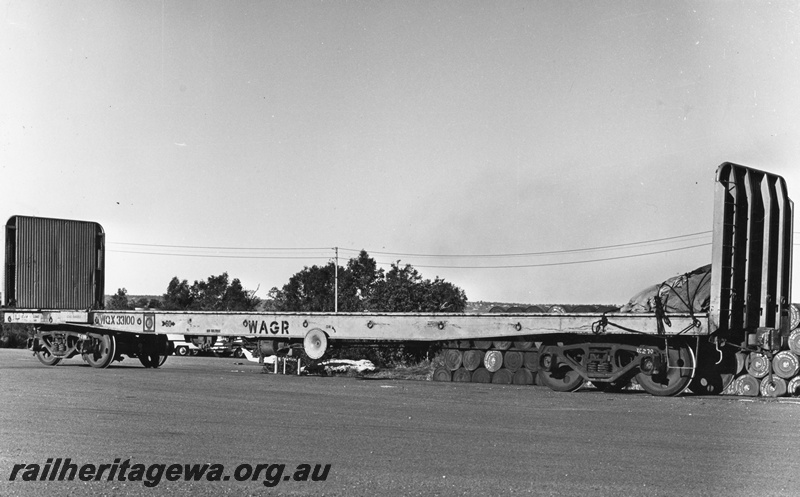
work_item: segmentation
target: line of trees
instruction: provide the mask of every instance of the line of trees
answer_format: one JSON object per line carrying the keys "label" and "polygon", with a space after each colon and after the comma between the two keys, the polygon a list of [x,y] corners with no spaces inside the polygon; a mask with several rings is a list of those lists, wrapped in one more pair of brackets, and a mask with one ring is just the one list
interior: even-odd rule
{"label": "line of trees", "polygon": [[204,281],[195,281],[191,286],[186,279],[181,280],[176,276],[169,282],[166,293],[159,299],[144,297],[135,300],[129,299],[126,288],[120,288],[109,300],[106,304],[107,309],[120,309],[147,308],[171,310],[234,311],[256,311],[261,303],[260,299],[255,296],[255,292],[244,289],[239,279],[235,278],[231,281],[226,272],[217,276],[210,276]]}
{"label": "line of trees", "polygon": [[240,311],[331,312],[336,308],[336,282],[338,278],[338,310],[342,312],[463,312],[467,302],[465,292],[457,286],[438,277],[432,280],[426,279],[410,264],[392,263],[389,271],[384,271],[363,249],[357,257],[350,259],[345,267],[336,268],[333,262],[323,266],[306,267],[292,276],[282,288],[273,287],[268,293],[268,299],[264,301],[255,296],[256,290],[246,290],[238,278],[230,279],[228,272],[189,284],[187,280],[173,277],[161,299],[144,297],[133,300],[129,297],[125,288],[120,288],[106,303],[107,309],[156,308],[167,310]]}

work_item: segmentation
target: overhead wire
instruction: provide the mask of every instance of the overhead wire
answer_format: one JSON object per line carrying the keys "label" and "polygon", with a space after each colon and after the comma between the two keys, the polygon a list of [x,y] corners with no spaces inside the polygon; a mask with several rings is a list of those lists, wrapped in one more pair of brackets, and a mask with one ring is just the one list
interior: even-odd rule
{"label": "overhead wire", "polygon": [[[306,254],[298,255],[297,252],[310,252],[336,249],[329,247],[301,248],[201,246],[197,245],[178,245],[117,242],[110,241],[108,245],[118,245],[147,248],[166,249],[185,249],[181,252],[109,249],[108,252],[161,256],[238,259],[309,260],[331,260],[330,255]],[[536,252],[500,254],[422,254],[365,250],[369,255],[410,257],[419,258],[462,259],[466,258],[477,259],[488,259],[550,256],[608,250],[625,249],[650,245],[668,243],[699,236],[707,236],[711,231],[693,233],[634,242],[600,246]],[[640,257],[709,246],[711,242],[701,244],[655,251],[574,261],[564,261],[526,264],[480,265],[415,264],[414,267],[449,269],[497,269],[542,267],[580,264]],[[239,252],[246,251],[287,252],[294,255],[258,255],[235,253],[230,254],[185,252],[185,250],[218,250]],[[359,249],[338,248],[342,251],[361,253]],[[375,262],[385,267],[398,262]]]}
{"label": "overhead wire", "polygon": [[[602,246],[572,249],[521,253],[493,254],[425,254],[393,252],[373,251],[367,251],[369,254],[416,257],[445,258],[491,258],[514,257],[552,255],[583,252],[612,249],[652,244],[661,242],[686,238],[702,235],[709,235],[712,231],[705,231],[689,234],[655,239],[642,241]],[[340,250],[352,252],[360,252],[359,249],[344,248],[340,247]]]}
{"label": "overhead wire", "polygon": [[550,263],[523,264],[517,265],[483,266],[462,266],[440,265],[423,265],[415,264],[414,267],[427,268],[467,269],[499,269],[522,268],[557,266],[581,264],[633,258],[678,251],[701,247],[707,247],[711,245],[710,243],[704,243],[690,246],[636,254],[631,254],[623,256],[610,257],[594,259],[574,261],[566,261]]}
{"label": "overhead wire", "polygon": [[330,259],[330,256],[259,256],[237,255],[211,254],[176,253],[158,252],[130,251],[122,250],[108,250],[109,252],[148,255],[170,256],[185,257],[216,258],[241,259],[296,259],[300,260],[317,259]]}

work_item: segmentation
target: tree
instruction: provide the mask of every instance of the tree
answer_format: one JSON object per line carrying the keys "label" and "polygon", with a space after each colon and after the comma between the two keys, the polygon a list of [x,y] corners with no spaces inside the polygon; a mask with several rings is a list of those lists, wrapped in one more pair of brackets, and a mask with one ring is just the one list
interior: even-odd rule
{"label": "tree", "polygon": [[229,276],[226,272],[217,276],[209,276],[206,281],[196,281],[189,287],[187,280],[179,280],[176,276],[171,280],[164,296],[164,309],[177,310],[247,311],[254,311],[261,301],[255,295],[255,291],[249,291],[244,289],[239,279],[235,279],[229,282]]}
{"label": "tree", "polygon": [[172,279],[168,285],[167,291],[163,297],[163,308],[167,310],[184,310],[188,309],[192,302],[191,290],[186,279],[180,281],[177,276],[172,278]]}
{"label": "tree", "polygon": [[127,291],[125,288],[119,288],[116,294],[111,297],[107,303],[106,308],[112,310],[127,310],[131,308],[128,300]]}
{"label": "tree", "polygon": [[456,286],[437,277],[434,281],[423,279],[417,270],[410,265],[400,266],[398,262],[394,263],[384,278],[377,281],[368,299],[368,308],[375,311],[392,312],[463,312],[466,306],[467,300],[464,291]]}
{"label": "tree", "polygon": [[347,268],[348,272],[345,284],[353,286],[355,294],[359,300],[363,301],[368,298],[371,293],[376,282],[380,280],[383,276],[383,270],[378,268],[375,260],[370,257],[365,250],[361,250],[357,258],[350,259],[347,264]]}
{"label": "tree", "polygon": [[[363,249],[357,257],[349,260],[345,268],[338,268],[339,298],[339,310],[343,312],[358,312],[366,310],[377,312],[464,312],[467,300],[465,293],[458,287],[437,277],[433,281],[422,278],[418,271],[410,265],[400,266],[398,260],[386,274]],[[330,312],[334,310],[336,268],[332,262],[324,266],[306,267],[291,277],[289,281],[281,290],[273,289],[270,295],[276,310],[303,312]]]}
{"label": "tree", "polygon": [[[287,311],[325,312],[334,310],[334,300],[335,266],[331,263],[323,267],[318,266],[306,267],[301,271],[293,275],[281,291],[278,299],[281,303],[280,310]],[[344,308],[341,310],[350,310]]]}
{"label": "tree", "polygon": [[263,302],[262,306],[265,311],[273,312],[280,311],[283,305],[283,296],[281,290],[276,287],[272,287],[267,294],[267,299]]}

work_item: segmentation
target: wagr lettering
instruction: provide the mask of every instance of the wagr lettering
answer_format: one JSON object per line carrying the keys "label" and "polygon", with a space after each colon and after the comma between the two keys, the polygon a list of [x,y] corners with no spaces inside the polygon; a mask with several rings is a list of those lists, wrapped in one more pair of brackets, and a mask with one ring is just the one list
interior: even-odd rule
{"label": "wagr lettering", "polygon": [[275,335],[280,334],[289,334],[289,321],[273,321],[269,322],[264,320],[245,320],[243,324],[245,328],[248,328],[250,334],[271,334]]}
{"label": "wagr lettering", "polygon": [[97,324],[109,326],[132,326],[137,324],[136,320],[136,316],[132,315],[115,315],[103,314],[98,316]]}

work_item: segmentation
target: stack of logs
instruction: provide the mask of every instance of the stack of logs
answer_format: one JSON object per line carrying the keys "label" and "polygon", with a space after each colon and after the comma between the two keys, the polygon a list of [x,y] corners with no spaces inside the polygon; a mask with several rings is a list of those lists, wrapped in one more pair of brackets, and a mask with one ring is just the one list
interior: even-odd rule
{"label": "stack of logs", "polygon": [[434,369],[433,380],[441,381],[528,385],[537,384],[537,377],[539,357],[535,343],[531,341],[487,341],[476,340],[468,341],[449,342],[443,352],[444,365]]}

